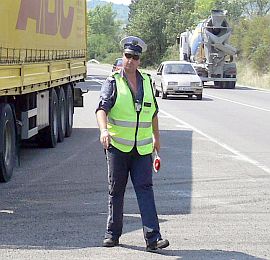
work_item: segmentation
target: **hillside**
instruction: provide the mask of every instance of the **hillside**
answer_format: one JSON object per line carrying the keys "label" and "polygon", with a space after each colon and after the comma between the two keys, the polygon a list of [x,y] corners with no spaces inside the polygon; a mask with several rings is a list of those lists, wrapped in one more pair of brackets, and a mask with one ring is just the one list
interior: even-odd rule
{"label": "hillside", "polygon": [[[127,5],[119,4],[112,4],[112,8],[117,14],[116,18],[120,20],[125,24],[128,22],[128,18],[129,8]],[[91,0],[87,2],[87,6],[88,10],[90,9],[94,9],[95,7],[99,5],[103,5],[108,4],[108,2],[100,0]]]}

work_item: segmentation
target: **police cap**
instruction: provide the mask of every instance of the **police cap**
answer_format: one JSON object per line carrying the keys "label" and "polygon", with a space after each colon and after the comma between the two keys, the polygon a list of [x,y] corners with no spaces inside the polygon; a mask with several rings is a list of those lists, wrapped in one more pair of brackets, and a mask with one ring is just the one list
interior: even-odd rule
{"label": "police cap", "polygon": [[147,50],[147,46],[143,40],[135,36],[130,36],[123,38],[120,42],[121,47],[124,49],[124,53],[129,53],[135,55],[139,55],[143,52]]}

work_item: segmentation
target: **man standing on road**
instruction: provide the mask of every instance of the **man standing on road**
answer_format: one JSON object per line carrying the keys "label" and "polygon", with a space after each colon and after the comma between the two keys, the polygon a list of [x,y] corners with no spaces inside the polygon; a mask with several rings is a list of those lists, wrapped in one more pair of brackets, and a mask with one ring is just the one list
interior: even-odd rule
{"label": "man standing on road", "polygon": [[158,110],[157,103],[154,96],[149,75],[140,72],[138,69],[140,62],[140,56],[142,52],[146,51],[147,45],[138,37],[130,36],[121,40],[120,44],[123,48],[123,68],[109,76],[102,86],[99,105],[96,111],[97,120],[100,130],[100,141],[105,149],[108,167],[109,195],[109,208],[106,233],[102,246],[109,247],[117,246],[122,233],[123,221],[123,209],[125,188],[130,174],[131,180],[136,194],[142,220],[144,236],[146,243],[146,251],[154,251],[169,246],[169,241],[161,238],[159,224],[155,205],[152,181],[152,159],[151,154],[155,148],[158,152],[160,148],[158,122],[157,114]]}

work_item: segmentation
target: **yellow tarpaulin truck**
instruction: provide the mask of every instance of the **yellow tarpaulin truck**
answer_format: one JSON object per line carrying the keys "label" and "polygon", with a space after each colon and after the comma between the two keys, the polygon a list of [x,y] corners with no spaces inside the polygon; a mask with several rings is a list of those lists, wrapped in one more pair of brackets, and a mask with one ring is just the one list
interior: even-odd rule
{"label": "yellow tarpaulin truck", "polygon": [[0,125],[0,181],[4,182],[10,180],[16,160],[17,150],[20,141],[35,138],[41,146],[50,147],[55,147],[58,142],[62,142],[64,138],[70,136],[72,130],[74,106],[82,106],[82,91],[75,87],[76,82],[84,81],[86,74],[86,0],[1,0],[0,5]]}

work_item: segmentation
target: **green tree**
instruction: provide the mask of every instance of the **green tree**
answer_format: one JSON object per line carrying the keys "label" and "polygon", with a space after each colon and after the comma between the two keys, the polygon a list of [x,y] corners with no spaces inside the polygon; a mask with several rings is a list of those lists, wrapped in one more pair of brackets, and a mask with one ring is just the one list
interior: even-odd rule
{"label": "green tree", "polygon": [[169,45],[174,45],[176,42],[177,37],[180,33],[185,31],[186,29],[191,27],[194,23],[193,15],[192,14],[194,10],[194,6],[195,0],[185,1],[173,0],[167,11],[166,27],[165,28],[164,33],[165,31],[167,41]]}
{"label": "green tree", "polygon": [[[268,14],[270,10],[270,1],[268,0],[213,0],[215,1],[210,0],[213,4],[213,8],[222,9],[224,9],[228,11],[229,15],[230,18],[234,20],[238,20],[244,17],[264,16]],[[204,0],[196,0],[202,2],[208,1]]]}
{"label": "green tree", "polygon": [[270,51],[269,47],[270,45],[270,16],[258,16],[252,19],[244,19],[239,22],[238,26],[234,28],[234,33],[232,41],[238,49],[240,53],[239,54],[240,58],[245,60],[251,63],[256,70],[262,73],[268,72],[270,67],[269,59]]}
{"label": "green tree", "polygon": [[129,23],[126,29],[127,34],[137,36],[143,39],[147,43],[148,47],[147,52],[143,55],[142,60],[142,65],[153,65],[159,61],[166,49],[166,35],[164,34],[164,30],[166,23],[166,10],[165,5],[162,1],[158,0],[141,0],[139,1],[133,1],[130,6],[131,11],[129,17]]}
{"label": "green tree", "polygon": [[210,14],[211,10],[214,9],[215,5],[217,1],[215,0],[196,0],[195,3],[195,8],[194,13],[193,15],[197,18],[197,22],[202,19],[206,19]]}
{"label": "green tree", "polygon": [[227,10],[228,14],[228,19],[231,20],[239,20],[244,14],[246,6],[246,1],[248,0],[196,0],[195,3],[195,9],[193,13],[194,20],[197,24],[201,19],[206,19],[210,14],[212,9],[216,9]]}
{"label": "green tree", "polygon": [[233,21],[237,21],[243,17],[244,13],[245,5],[244,0],[222,0],[218,0],[220,1],[216,1],[214,8],[218,9],[227,10],[228,20]]}
{"label": "green tree", "polygon": [[264,16],[268,14],[270,10],[270,1],[268,0],[242,0],[245,8],[245,14],[246,14],[251,17],[256,16]]}
{"label": "green tree", "polygon": [[[184,31],[193,24],[192,11],[194,8],[194,0],[187,1],[181,0],[167,0],[166,2],[159,0],[133,0],[130,6],[129,23],[126,29],[127,33],[142,37],[148,45],[148,52],[142,57],[143,65],[154,65],[158,63],[162,60],[168,49],[173,50],[177,48],[168,48],[171,46],[175,46],[177,37],[182,31]],[[178,54],[173,56],[178,60]]]}
{"label": "green tree", "polygon": [[115,19],[116,13],[112,9],[112,4],[107,4],[102,6],[98,6],[92,10],[91,9],[88,13],[88,53],[89,59],[96,59],[101,60],[105,59],[108,53],[118,53],[117,56],[118,56],[120,52],[119,47],[119,41],[121,29],[121,23]]}

